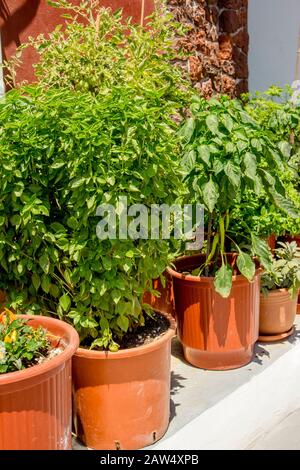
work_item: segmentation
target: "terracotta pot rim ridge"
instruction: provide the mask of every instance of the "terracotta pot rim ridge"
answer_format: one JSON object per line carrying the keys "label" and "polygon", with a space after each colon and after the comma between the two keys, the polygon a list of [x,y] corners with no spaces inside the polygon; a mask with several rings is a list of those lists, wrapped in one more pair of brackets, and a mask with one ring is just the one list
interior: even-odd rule
{"label": "terracotta pot rim ridge", "polygon": [[[171,266],[167,266],[167,271],[171,276],[181,280],[181,281],[196,282],[196,283],[209,284],[209,285],[214,284],[215,276],[194,276],[190,274],[186,275],[174,270]],[[241,274],[236,274],[232,276],[232,282],[241,282],[245,281],[249,283],[254,282],[256,277],[261,273],[262,269],[260,267],[256,269],[255,274],[252,281],[249,281],[246,277]],[[177,261],[181,261],[185,259],[191,259],[192,257],[196,258],[201,256],[201,254],[197,254],[199,255],[182,256],[175,259],[174,263]]]}
{"label": "terracotta pot rim ridge", "polygon": [[168,329],[162,336],[157,339],[155,339],[149,343],[144,345],[126,349],[122,349],[116,352],[91,350],[79,347],[76,352],[74,356],[80,357],[84,357],[88,359],[94,359],[103,360],[107,359],[112,360],[123,359],[142,355],[148,353],[152,352],[160,348],[161,345],[167,341],[171,340],[175,335],[175,322],[171,315],[159,312],[160,314],[164,316],[169,320],[170,324]]}

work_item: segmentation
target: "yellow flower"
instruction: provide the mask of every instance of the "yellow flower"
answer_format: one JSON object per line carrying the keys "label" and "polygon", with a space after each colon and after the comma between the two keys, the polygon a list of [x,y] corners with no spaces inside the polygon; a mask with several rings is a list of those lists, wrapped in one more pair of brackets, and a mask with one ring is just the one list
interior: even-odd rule
{"label": "yellow flower", "polygon": [[17,331],[15,330],[14,329],[10,335],[6,335],[4,339],[4,343],[12,343],[16,341],[17,339]]}

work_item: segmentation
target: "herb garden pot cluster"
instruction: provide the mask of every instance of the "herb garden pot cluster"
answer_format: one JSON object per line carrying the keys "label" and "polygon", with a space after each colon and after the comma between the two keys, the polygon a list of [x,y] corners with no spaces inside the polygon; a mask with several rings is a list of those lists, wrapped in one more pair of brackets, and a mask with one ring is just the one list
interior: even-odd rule
{"label": "herb garden pot cluster", "polygon": [[[266,200],[266,218],[288,214],[289,224],[299,217],[294,177],[289,172],[294,151],[288,141],[300,121],[293,108],[284,107],[292,117],[279,136],[265,124],[276,118],[277,106],[272,120],[257,112],[261,103],[222,97],[208,101],[199,96],[173,63],[179,58],[172,42],[178,39],[177,28],[157,1],[155,12],[145,28],[123,21],[122,14],[90,7],[84,2],[73,8],[65,27],[31,41],[40,59],[35,68],[37,84],[11,90],[0,103],[1,202],[0,207],[0,247],[1,285],[7,294],[0,301],[16,312],[43,313],[60,318],[64,322],[41,316],[27,316],[31,325],[40,325],[61,342],[63,351],[48,361],[16,372],[7,372],[7,364],[0,364],[0,449],[71,449],[71,386],[73,390],[73,419],[76,436],[87,446],[94,449],[138,449],[154,443],[167,431],[170,411],[170,375],[171,341],[175,331],[172,315],[176,317],[179,337],[187,361],[197,367],[219,371],[239,367],[251,361],[259,332],[260,265],[266,277],[267,289],[297,289],[298,269],[295,245],[283,247],[283,259],[293,267],[293,275],[286,276],[279,267],[275,276],[274,256],[266,241],[269,233],[278,233],[272,226],[262,232],[258,214]],[[168,268],[172,259],[185,251],[185,237],[175,237],[175,217],[170,218],[169,236],[151,237],[145,235],[134,214],[137,205],[170,207],[178,202],[204,206],[206,239],[201,254],[180,257]],[[281,308],[271,307],[279,318],[269,322],[269,312],[261,298],[261,332],[270,333],[292,327],[294,303],[280,293],[270,293],[270,299],[278,299]],[[17,338],[16,329],[6,334],[0,324],[2,355],[11,349]],[[146,340],[143,335],[156,316],[165,323],[163,329],[154,327]],[[12,79],[22,56],[21,52],[11,66]],[[126,217],[126,237],[123,231],[124,213]],[[57,0],[54,4],[64,7],[65,1]],[[71,379],[71,361],[73,355],[73,385]]]}

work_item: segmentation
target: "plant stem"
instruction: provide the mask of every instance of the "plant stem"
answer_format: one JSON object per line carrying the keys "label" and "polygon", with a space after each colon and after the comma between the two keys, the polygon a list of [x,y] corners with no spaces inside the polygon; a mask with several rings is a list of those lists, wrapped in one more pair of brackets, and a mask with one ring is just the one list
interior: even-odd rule
{"label": "plant stem", "polygon": [[140,23],[142,27],[144,24],[145,7],[145,0],[141,0],[141,19]]}
{"label": "plant stem", "polygon": [[[213,213],[210,213],[209,216],[208,225],[207,240],[206,255],[206,259],[208,259],[210,253],[211,247],[212,229],[212,227]],[[205,276],[208,276],[209,274],[209,265],[207,265],[205,269]]]}

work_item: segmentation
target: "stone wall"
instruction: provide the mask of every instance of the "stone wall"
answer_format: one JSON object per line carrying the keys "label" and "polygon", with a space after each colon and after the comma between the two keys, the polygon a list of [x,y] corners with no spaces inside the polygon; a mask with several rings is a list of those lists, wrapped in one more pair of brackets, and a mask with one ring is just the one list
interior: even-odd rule
{"label": "stone wall", "polygon": [[168,5],[177,20],[187,26],[188,32],[186,36],[178,40],[178,47],[182,47],[187,54],[187,58],[183,61],[183,65],[189,72],[193,82],[202,95],[208,98],[215,94],[227,94],[235,96],[248,90],[248,52],[249,40],[247,28],[247,16],[248,0],[168,0]]}

